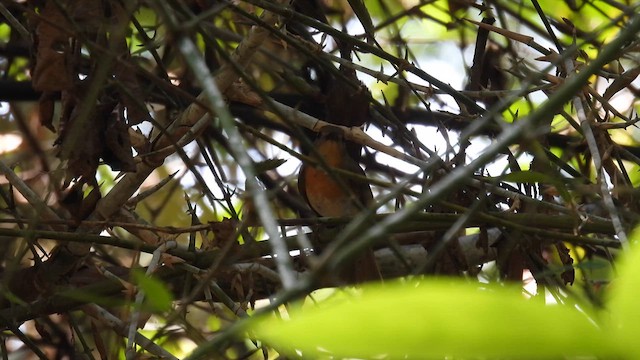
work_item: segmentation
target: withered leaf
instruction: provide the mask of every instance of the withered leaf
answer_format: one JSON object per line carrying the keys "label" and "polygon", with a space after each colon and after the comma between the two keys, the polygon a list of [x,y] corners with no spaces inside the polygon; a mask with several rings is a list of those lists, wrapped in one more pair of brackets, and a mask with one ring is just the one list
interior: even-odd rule
{"label": "withered leaf", "polygon": [[32,77],[33,87],[38,91],[60,91],[70,89],[73,85],[73,81],[72,74],[70,70],[69,61],[71,54],[70,36],[62,29],[69,28],[67,20],[56,5],[54,1],[47,1],[41,13],[41,18],[48,20],[39,20],[36,30],[37,45],[35,66]]}
{"label": "withered leaf", "polygon": [[[105,137],[108,122],[115,105],[112,101],[94,106],[87,117],[81,119],[79,115],[81,110],[82,106],[76,106],[72,109],[68,120],[64,122],[61,128],[60,135],[56,142],[59,146],[58,158],[67,161],[67,180],[82,178],[86,182],[94,181],[95,175],[100,159],[104,152],[106,138]],[[81,100],[76,104],[82,104]]]}
{"label": "withered leaf", "polygon": [[132,172],[136,170],[136,166],[133,159],[132,148],[127,125],[119,121],[113,121],[107,124],[105,136],[106,147],[104,149],[102,156],[104,162],[110,166],[115,171],[123,171]]}
{"label": "withered leaf", "polygon": [[[114,73],[115,77],[120,83],[120,90],[118,90],[118,97],[122,104],[127,110],[127,120],[130,125],[136,125],[150,118],[148,110],[142,100],[146,98],[146,94],[135,73],[130,67],[123,62],[119,62],[114,65]],[[123,39],[118,44],[117,50],[121,59],[131,59],[130,53],[125,40]]]}
{"label": "withered leaf", "polygon": [[575,270],[573,267],[573,260],[570,254],[570,251],[563,242],[557,242],[555,245],[560,259],[562,263],[567,270],[561,273],[561,278],[565,284],[573,284],[575,277]]}
{"label": "withered leaf", "polygon": [[38,107],[39,114],[40,124],[55,133],[55,129],[53,125],[53,120],[55,105],[55,100],[54,92],[46,91],[42,93],[39,99],[39,109]]}

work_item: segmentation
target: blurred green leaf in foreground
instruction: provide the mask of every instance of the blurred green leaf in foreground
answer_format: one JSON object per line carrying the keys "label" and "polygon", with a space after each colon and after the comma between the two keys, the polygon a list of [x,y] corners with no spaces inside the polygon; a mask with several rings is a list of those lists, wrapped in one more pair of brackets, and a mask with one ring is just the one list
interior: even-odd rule
{"label": "blurred green leaf in foreground", "polygon": [[[637,305],[640,280],[636,275],[640,270],[640,249],[636,246],[619,261],[619,275],[613,283],[605,310],[586,309],[578,305],[566,304],[545,304],[536,298],[528,299],[517,287],[501,287],[455,279],[422,279],[404,280],[366,287],[357,292],[342,292],[336,297],[291,312],[286,320],[274,317],[262,318],[254,324],[251,334],[282,352],[302,354],[304,358],[315,357],[359,358],[370,359],[477,357],[522,358],[595,357],[637,358],[640,353],[635,337],[640,329],[640,312]],[[633,243],[637,242],[640,232],[636,231],[632,237]]]}

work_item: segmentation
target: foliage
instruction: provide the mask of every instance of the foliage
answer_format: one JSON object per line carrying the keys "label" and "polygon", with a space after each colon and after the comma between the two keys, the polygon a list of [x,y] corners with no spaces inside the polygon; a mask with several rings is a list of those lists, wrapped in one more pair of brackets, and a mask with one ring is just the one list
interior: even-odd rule
{"label": "foliage", "polygon": [[[639,347],[635,345],[634,336],[638,330],[638,314],[636,302],[639,287],[636,274],[640,267],[640,250],[636,247],[622,259],[615,288],[608,299],[608,310],[591,308],[588,304],[567,303],[550,306],[541,301],[525,298],[518,287],[471,283],[455,279],[433,278],[414,279],[381,285],[369,285],[356,293],[344,292],[333,298],[301,307],[294,307],[287,320],[273,316],[256,319],[251,328],[251,334],[268,342],[280,350],[293,354],[297,351],[306,356],[321,357],[330,355],[349,358],[386,358],[507,357],[553,358],[597,355],[604,358],[637,358]],[[640,233],[637,228],[632,237],[633,243],[637,244]]]}
{"label": "foliage", "polygon": [[615,338],[600,330],[585,313],[571,306],[548,306],[537,300],[524,300],[518,288],[474,284],[454,279],[419,279],[380,285],[370,285],[357,294],[345,295],[339,300],[332,299],[329,305],[315,303],[312,308],[291,312],[289,321],[273,317],[258,324],[253,332],[257,338],[263,339],[280,351],[291,354],[298,350],[306,357],[375,358],[466,358],[483,357],[496,358],[515,357],[546,358],[597,354],[602,356],[631,355],[628,348],[614,348],[613,343]]}
{"label": "foliage", "polygon": [[[75,1],[69,0],[33,0],[0,2],[0,246],[2,277],[0,285],[0,353],[17,358],[252,358],[378,357],[537,358],[564,355],[636,358],[632,337],[637,331],[634,237],[627,235],[638,220],[637,169],[640,156],[636,132],[639,64],[640,3],[618,1],[310,0]],[[334,159],[320,151],[323,140],[335,145]],[[308,179],[321,178],[336,189],[327,192]],[[612,264],[622,255],[627,258],[614,278]],[[347,195],[316,206],[318,196]],[[298,182],[300,165],[316,170]],[[362,285],[360,281],[383,278],[385,283]],[[292,321],[273,320],[273,316],[290,316]]]}

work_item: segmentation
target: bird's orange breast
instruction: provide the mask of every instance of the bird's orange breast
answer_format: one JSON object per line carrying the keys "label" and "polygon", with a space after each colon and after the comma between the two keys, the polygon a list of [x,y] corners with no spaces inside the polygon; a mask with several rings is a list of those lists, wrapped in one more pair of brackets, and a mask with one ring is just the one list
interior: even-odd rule
{"label": "bird's orange breast", "polygon": [[341,217],[352,216],[358,212],[358,209],[353,202],[351,196],[330,176],[323,170],[318,168],[308,167],[306,171],[305,180],[306,192],[308,201],[312,208],[320,215],[326,217]]}
{"label": "bird's orange breast", "polygon": [[[315,167],[308,164],[303,170],[304,186],[304,190],[309,204],[320,216],[329,217],[345,217],[357,214],[359,208],[346,188],[340,184],[320,166]],[[345,156],[348,156],[341,143],[334,141],[324,141],[316,147],[318,155],[322,156],[327,166],[344,169]]]}

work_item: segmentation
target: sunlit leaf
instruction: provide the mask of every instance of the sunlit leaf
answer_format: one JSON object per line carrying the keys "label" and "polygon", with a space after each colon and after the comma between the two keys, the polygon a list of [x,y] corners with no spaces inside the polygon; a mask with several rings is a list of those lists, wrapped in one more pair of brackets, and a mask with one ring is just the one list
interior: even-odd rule
{"label": "sunlit leaf", "polygon": [[162,312],[170,310],[173,300],[173,296],[164,283],[157,279],[150,277],[139,271],[134,271],[133,274],[135,280],[140,289],[144,291],[145,293],[146,304],[150,306],[152,310]]}
{"label": "sunlit leaf", "polygon": [[638,358],[640,355],[640,346],[637,341],[637,335],[640,330],[640,307],[638,303],[640,296],[640,278],[638,274],[640,271],[640,247],[637,245],[640,240],[640,228],[636,228],[629,238],[633,245],[632,250],[626,253],[619,262],[617,268],[619,276],[613,284],[610,296],[610,300],[607,307],[610,311],[603,316],[610,315],[611,327],[614,333],[613,338],[623,348],[627,351],[631,358]]}
{"label": "sunlit leaf", "polygon": [[7,40],[9,37],[11,30],[10,26],[8,24],[4,23],[2,24],[0,24],[0,39],[3,41],[7,41]]}
{"label": "sunlit leaf", "polygon": [[535,183],[539,182],[554,183],[559,183],[558,179],[557,179],[546,174],[534,171],[515,171],[500,177],[495,178],[506,182],[523,183]]}
{"label": "sunlit leaf", "polygon": [[329,354],[339,357],[370,358],[379,357],[396,358],[493,357],[543,358],[610,353],[612,349],[605,337],[586,314],[568,306],[547,306],[536,300],[526,300],[517,288],[503,288],[442,279],[366,287],[360,295],[354,295],[341,302],[325,306],[321,303],[316,307],[293,313],[290,320],[271,318],[260,321],[254,327],[254,336],[282,349],[301,351],[306,356]]}

